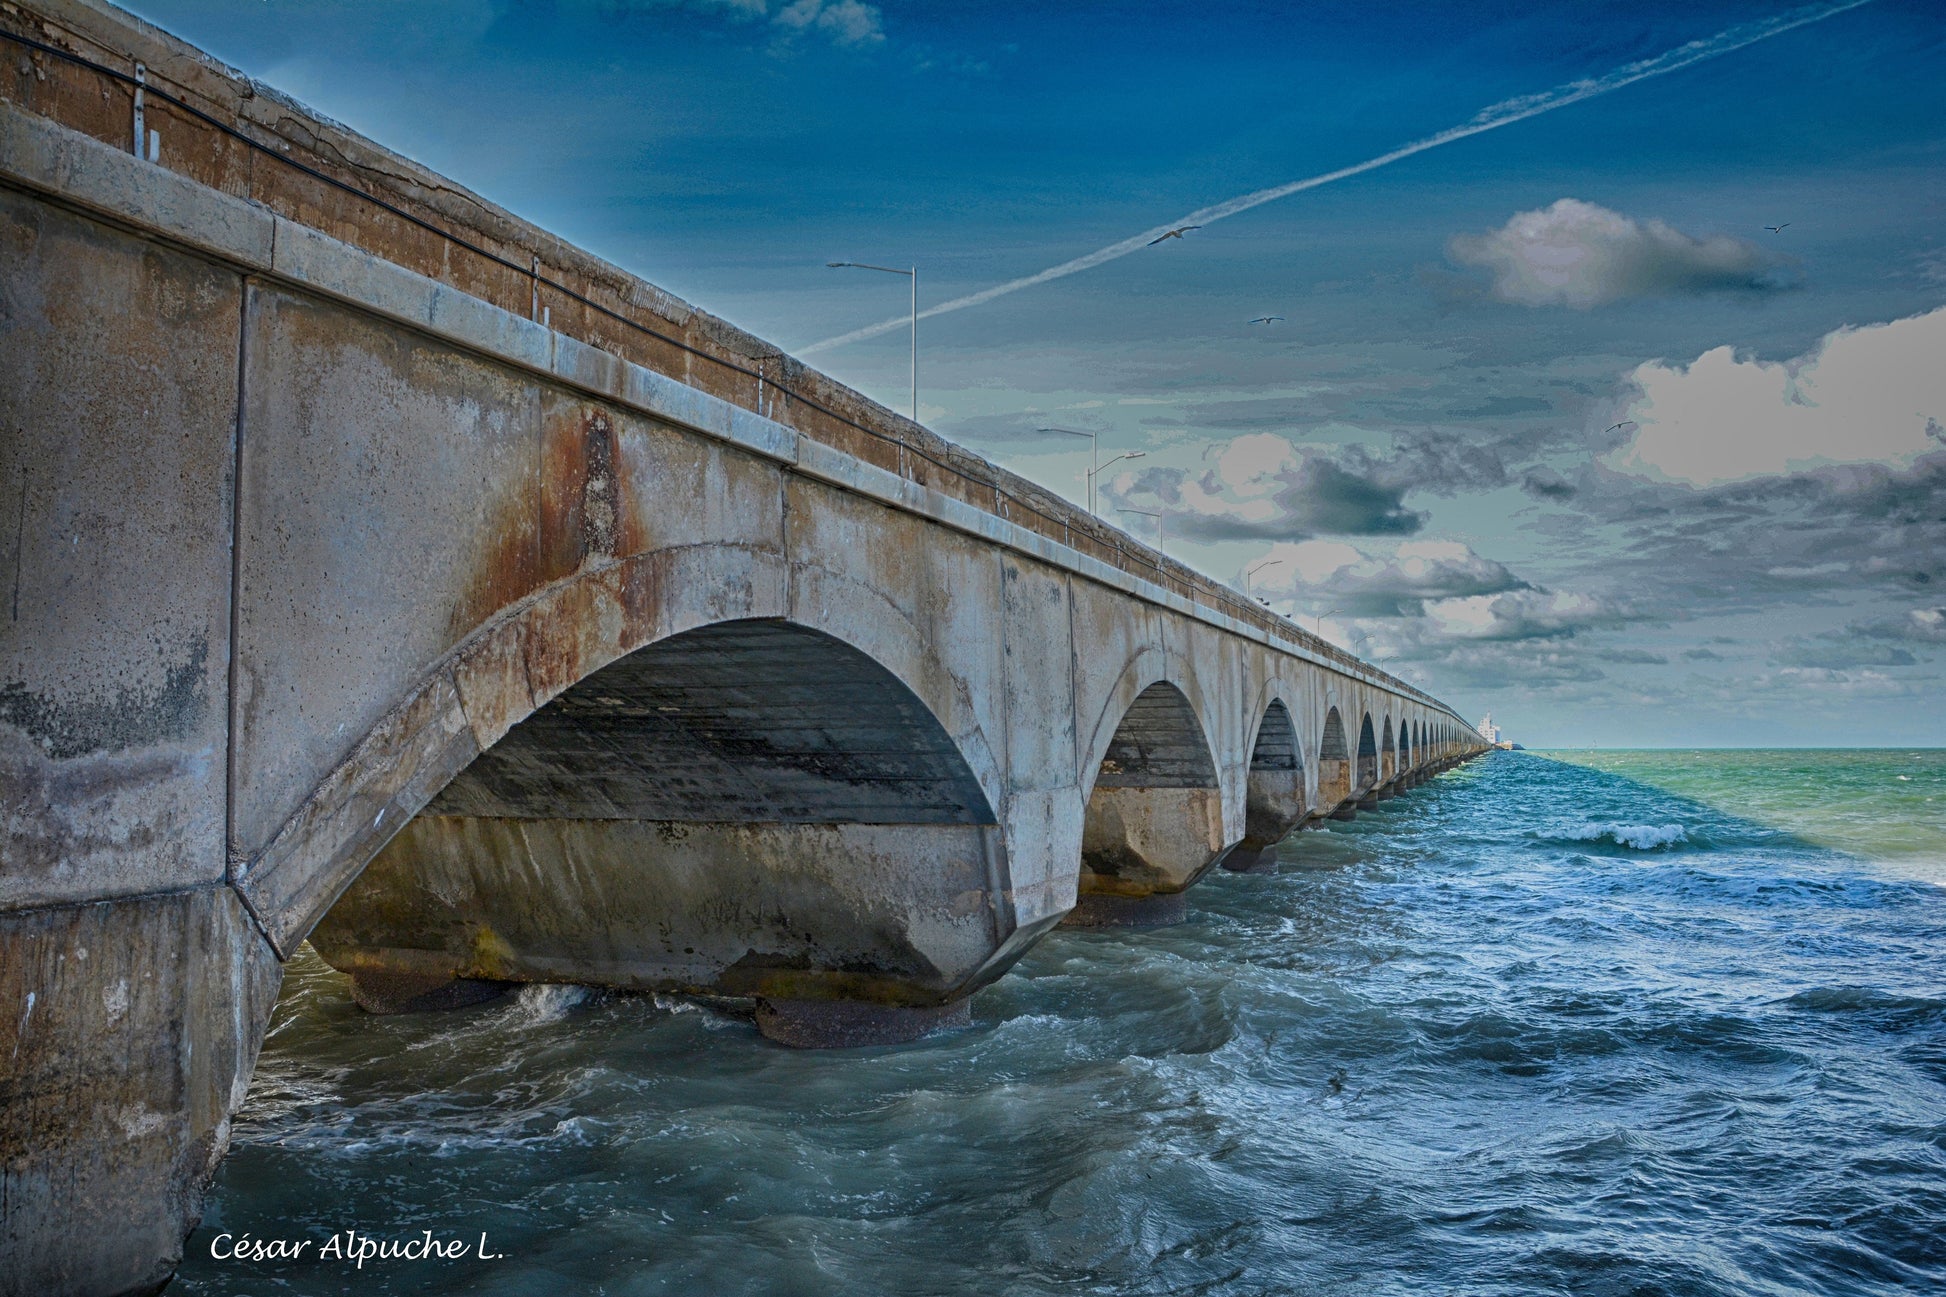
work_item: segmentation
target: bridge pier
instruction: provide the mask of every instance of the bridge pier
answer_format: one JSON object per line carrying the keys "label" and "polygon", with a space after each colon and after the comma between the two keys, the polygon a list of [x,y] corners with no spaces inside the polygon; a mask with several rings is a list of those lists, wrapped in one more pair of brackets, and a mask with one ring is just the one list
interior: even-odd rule
{"label": "bridge pier", "polygon": [[167,1282],[200,1215],[202,1191],[228,1145],[231,1113],[242,1100],[281,980],[281,966],[230,888],[219,886],[0,914],[0,1059],[6,1060],[0,1079],[0,1294],[154,1292]]}
{"label": "bridge pier", "polygon": [[1155,926],[1179,921],[1185,913],[1182,894],[1212,866],[1224,848],[1219,794],[1215,789],[1141,788],[1098,788],[1090,800],[1082,841],[1082,867],[1076,907],[1064,921],[1071,926]]}

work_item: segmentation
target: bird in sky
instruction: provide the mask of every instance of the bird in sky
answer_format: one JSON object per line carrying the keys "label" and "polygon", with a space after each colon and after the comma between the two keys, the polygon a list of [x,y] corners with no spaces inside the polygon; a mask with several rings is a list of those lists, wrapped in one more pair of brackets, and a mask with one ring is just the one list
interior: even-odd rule
{"label": "bird in sky", "polygon": [[1787,227],[1792,222],[1786,222],[1778,225],[1768,226],[1763,227],[1768,231],[1776,233]]}
{"label": "bird in sky", "polygon": [[1168,239],[1181,239],[1186,232],[1203,228],[1201,225],[1187,225],[1169,230],[1157,238],[1150,241],[1146,246],[1154,246]]}
{"label": "bird in sky", "polygon": [[1263,317],[1258,317],[1251,320],[1248,323],[1253,325],[1284,321],[1285,317],[1272,315],[1268,315]]}
{"label": "bird in sky", "polygon": [[1638,426],[1636,421],[1630,420],[1615,423],[1605,430],[1605,432],[1612,432],[1625,427]]}

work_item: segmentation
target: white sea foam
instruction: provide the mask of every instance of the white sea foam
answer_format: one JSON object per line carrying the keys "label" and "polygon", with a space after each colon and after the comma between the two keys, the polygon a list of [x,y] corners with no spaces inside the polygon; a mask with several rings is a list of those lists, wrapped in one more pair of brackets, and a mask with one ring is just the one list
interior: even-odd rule
{"label": "white sea foam", "polygon": [[1606,840],[1617,845],[1639,850],[1652,850],[1687,841],[1687,831],[1679,824],[1647,825],[1585,822],[1565,830],[1563,836],[1569,840],[1591,842]]}
{"label": "white sea foam", "polygon": [[511,1015],[515,1021],[537,1024],[559,1020],[589,997],[589,988],[577,985],[536,983],[523,986],[518,991],[511,1006]]}

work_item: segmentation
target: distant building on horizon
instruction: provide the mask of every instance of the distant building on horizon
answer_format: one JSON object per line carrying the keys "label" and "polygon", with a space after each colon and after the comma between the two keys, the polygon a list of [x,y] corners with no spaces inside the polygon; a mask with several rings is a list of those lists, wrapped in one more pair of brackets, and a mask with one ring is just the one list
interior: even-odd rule
{"label": "distant building on horizon", "polygon": [[1476,727],[1481,736],[1490,744],[1497,745],[1502,741],[1501,730],[1494,723],[1490,711]]}

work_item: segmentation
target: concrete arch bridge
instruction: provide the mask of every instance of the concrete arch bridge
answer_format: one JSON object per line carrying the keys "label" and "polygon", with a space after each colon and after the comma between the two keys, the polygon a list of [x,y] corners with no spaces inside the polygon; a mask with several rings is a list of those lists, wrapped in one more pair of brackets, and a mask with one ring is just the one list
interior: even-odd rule
{"label": "concrete arch bridge", "polygon": [[285,961],[308,938],[379,1011],[461,1003],[517,981],[567,981],[752,997],[765,1033],[795,1045],[903,1039],[950,1019],[1056,923],[1165,922],[1212,867],[1248,868],[1306,820],[1348,816],[1484,748],[1447,706],[739,333],[93,0],[0,9],[0,545],[0,823],[0,1292],[137,1292],[167,1280],[245,1090]]}

